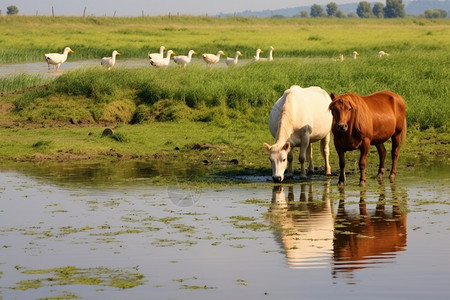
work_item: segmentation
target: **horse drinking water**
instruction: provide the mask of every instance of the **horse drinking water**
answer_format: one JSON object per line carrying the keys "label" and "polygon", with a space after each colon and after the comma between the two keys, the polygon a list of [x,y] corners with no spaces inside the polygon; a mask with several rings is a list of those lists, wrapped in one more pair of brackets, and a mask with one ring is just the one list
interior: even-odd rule
{"label": "horse drinking water", "polygon": [[321,151],[325,161],[325,173],[330,176],[331,170],[329,163],[329,145],[332,116],[328,110],[331,100],[327,92],[319,87],[312,87],[304,88],[294,85],[284,92],[283,96],[275,103],[270,113],[269,120],[269,128],[272,135],[276,140],[273,146],[264,143],[265,148],[270,151],[270,158],[272,166],[272,177],[274,182],[282,182],[284,178],[293,177],[294,174],[292,164],[294,147],[300,147],[300,152],[299,159],[301,166],[300,178],[306,178],[305,162],[307,154],[309,162],[308,172],[312,174],[314,170],[313,165],[311,143],[320,141]]}
{"label": "horse drinking water", "polygon": [[406,144],[406,133],[407,129],[405,113],[405,102],[401,96],[389,91],[380,91],[365,97],[352,93],[348,93],[337,96],[332,93],[331,96],[332,102],[329,106],[333,116],[332,130],[334,137],[334,144],[339,157],[340,174],[338,184],[343,186],[345,182],[345,152],[359,149],[361,154],[359,162],[360,174],[360,186],[364,186],[366,182],[365,170],[366,166],[366,159],[369,151],[370,145],[375,145],[378,151],[379,157],[379,162],[378,179],[382,180],[385,170],[384,166],[385,164],[386,150],[384,144],[390,137],[392,141],[392,166],[389,177],[391,182],[394,182],[397,171],[397,163],[400,145]]}

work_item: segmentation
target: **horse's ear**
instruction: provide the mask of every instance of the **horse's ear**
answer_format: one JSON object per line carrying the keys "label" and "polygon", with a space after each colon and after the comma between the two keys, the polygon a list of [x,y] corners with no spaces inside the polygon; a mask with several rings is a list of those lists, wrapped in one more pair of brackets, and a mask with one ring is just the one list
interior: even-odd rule
{"label": "horse's ear", "polygon": [[265,148],[269,151],[270,151],[271,147],[271,146],[266,143],[263,144]]}
{"label": "horse's ear", "polygon": [[333,101],[336,97],[334,93],[331,93],[330,96]]}
{"label": "horse's ear", "polygon": [[290,147],[290,143],[288,142],[287,142],[283,145],[282,150],[289,151]]}

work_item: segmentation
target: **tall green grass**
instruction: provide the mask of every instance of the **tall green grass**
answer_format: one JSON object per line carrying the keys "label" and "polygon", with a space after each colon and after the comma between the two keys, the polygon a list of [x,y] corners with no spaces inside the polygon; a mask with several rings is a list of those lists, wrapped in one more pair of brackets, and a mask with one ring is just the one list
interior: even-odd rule
{"label": "tall green grass", "polygon": [[0,92],[7,93],[15,92],[20,91],[26,90],[26,89],[38,86],[43,85],[49,82],[49,80],[44,78],[39,75],[32,75],[23,73],[23,74],[12,75],[3,77],[0,77]]}
{"label": "tall green grass", "polygon": [[[166,121],[182,119],[223,122],[244,117],[254,122],[266,122],[266,116],[274,102],[283,94],[284,90],[295,84],[305,87],[310,86],[320,86],[330,93],[341,94],[349,91],[365,95],[381,90],[390,90],[403,96],[407,104],[407,120],[409,125],[420,129],[435,128],[445,128],[449,126],[450,105],[449,96],[450,69],[440,60],[447,54],[443,49],[437,49],[431,57],[425,52],[410,51],[398,55],[394,53],[387,57],[360,57],[356,60],[350,59],[339,62],[329,59],[314,59],[286,58],[264,63],[247,62],[230,69],[217,66],[211,70],[202,65],[192,65],[185,69],[174,66],[163,69],[143,68],[117,68],[108,72],[97,68],[70,71],[48,84],[47,88],[29,92],[15,100],[16,113],[23,117],[33,115],[33,120],[57,118],[59,120],[83,120],[87,122],[109,121],[140,122],[157,120]],[[58,118],[54,114],[58,111],[54,105],[58,105],[61,114]],[[52,116],[48,115],[48,111],[52,111]]]}
{"label": "tall green grass", "polygon": [[115,18],[105,17],[94,18],[60,17],[34,17],[18,16],[12,17],[0,16],[0,63],[11,63],[43,60],[43,54],[50,52],[61,52],[65,46],[69,46],[76,52],[70,54],[70,60],[93,59],[108,55],[115,49],[122,53],[122,58],[145,58],[148,52],[157,50],[161,45],[180,53],[187,53],[191,48],[200,53],[216,52],[220,49],[232,54],[238,49],[248,57],[253,57],[257,48],[266,50],[271,46],[275,47],[277,57],[334,57],[341,53],[348,55],[354,50],[364,53],[376,53],[380,50],[395,52],[407,51],[412,47],[450,47],[450,20],[398,19],[393,20],[365,19],[291,18],[283,19],[229,18],[193,17],[188,16],[174,17]]}

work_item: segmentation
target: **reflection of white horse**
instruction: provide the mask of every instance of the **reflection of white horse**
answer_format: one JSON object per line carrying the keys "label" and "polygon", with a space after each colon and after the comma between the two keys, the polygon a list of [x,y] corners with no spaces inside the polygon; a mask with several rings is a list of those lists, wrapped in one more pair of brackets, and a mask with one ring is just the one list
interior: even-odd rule
{"label": "reflection of white horse", "polygon": [[272,135],[276,140],[274,145],[264,144],[265,148],[270,151],[270,158],[272,165],[272,177],[275,182],[282,182],[285,176],[284,173],[286,169],[286,178],[293,176],[293,169],[292,164],[294,147],[300,147],[300,152],[299,159],[301,166],[300,178],[306,178],[305,162],[307,158],[309,162],[308,172],[313,173],[313,167],[311,143],[320,141],[322,155],[325,161],[325,172],[327,175],[331,174],[331,169],[329,163],[329,145],[332,116],[328,108],[331,102],[331,99],[326,91],[318,87],[313,87],[303,88],[293,85],[290,89],[286,90],[281,98],[274,104],[269,117],[269,128]]}
{"label": "reflection of white horse", "polygon": [[314,199],[313,183],[309,184],[308,197],[306,194],[306,184],[301,185],[300,201],[294,201],[293,190],[292,186],[289,187],[287,199],[283,187],[279,186],[274,187],[272,195],[272,204],[268,215],[272,223],[278,228],[277,232],[277,238],[285,251],[288,265],[292,268],[315,268],[329,265],[332,256],[333,246],[333,239],[334,221],[329,196],[329,180],[324,187],[323,195],[322,199]]}

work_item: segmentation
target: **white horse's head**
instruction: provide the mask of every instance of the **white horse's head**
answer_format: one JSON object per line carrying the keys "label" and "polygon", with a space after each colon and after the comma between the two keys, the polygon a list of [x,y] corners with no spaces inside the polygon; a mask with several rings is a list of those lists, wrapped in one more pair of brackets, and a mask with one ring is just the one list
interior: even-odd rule
{"label": "white horse's head", "polygon": [[271,146],[265,143],[264,142],[264,146],[270,153],[270,158],[272,169],[272,178],[275,183],[279,183],[283,181],[284,177],[284,173],[287,167],[288,163],[288,154],[290,150],[290,144],[291,143],[287,142],[281,146],[276,144]]}

